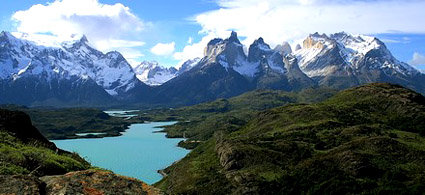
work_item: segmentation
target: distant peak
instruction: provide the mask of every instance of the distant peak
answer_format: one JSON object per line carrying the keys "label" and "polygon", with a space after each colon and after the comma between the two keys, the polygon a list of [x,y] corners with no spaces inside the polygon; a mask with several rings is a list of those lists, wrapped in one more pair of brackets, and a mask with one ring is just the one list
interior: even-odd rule
{"label": "distant peak", "polygon": [[300,44],[297,44],[295,48],[295,51],[297,51],[301,49],[302,49]]}
{"label": "distant peak", "polygon": [[330,35],[331,38],[334,39],[342,39],[349,38],[353,38],[353,37],[352,35],[347,33],[343,31],[341,32],[335,33]]}
{"label": "distant peak", "polygon": [[234,31],[232,31],[230,37],[228,38],[229,42],[235,42],[240,44],[240,42],[238,38],[237,33]]}
{"label": "distant peak", "polygon": [[154,60],[150,61],[145,60],[141,62],[141,65],[144,66],[157,66],[160,64],[158,62]]}
{"label": "distant peak", "polygon": [[87,46],[92,48],[92,46],[90,45],[88,40],[86,36],[84,34],[80,39],[76,39],[73,41],[67,42],[63,42],[65,43],[61,44],[67,47],[79,48],[83,46]]}
{"label": "distant peak", "polygon": [[237,38],[237,34],[234,30],[233,32],[232,30],[231,35],[230,37],[234,37]]}
{"label": "distant peak", "polygon": [[262,44],[264,44],[264,39],[261,37],[257,39],[257,43]]}
{"label": "distant peak", "polygon": [[320,34],[317,32],[313,33],[315,34],[310,34],[310,37],[318,38],[322,38],[326,39],[330,38],[325,34],[326,33]]}
{"label": "distant peak", "polygon": [[253,42],[252,46],[255,46],[260,48],[261,49],[266,50],[270,49],[270,46],[263,41],[265,40],[261,37],[258,38],[258,39]]}
{"label": "distant peak", "polygon": [[222,41],[224,40],[220,38],[216,38],[211,40],[210,40],[207,45],[215,45],[221,42]]}
{"label": "distant peak", "polygon": [[0,34],[0,37],[8,37],[12,36],[10,32],[4,31],[3,30]]}
{"label": "distant peak", "polygon": [[350,35],[344,31],[340,31],[342,32],[334,33],[334,35],[338,35],[343,36],[343,35],[348,36]]}
{"label": "distant peak", "polygon": [[122,54],[117,51],[109,51],[111,52],[107,52],[106,54],[112,56],[119,56]]}
{"label": "distant peak", "polygon": [[87,39],[86,35],[83,35],[80,40],[80,42],[84,43],[88,43],[88,39]]}

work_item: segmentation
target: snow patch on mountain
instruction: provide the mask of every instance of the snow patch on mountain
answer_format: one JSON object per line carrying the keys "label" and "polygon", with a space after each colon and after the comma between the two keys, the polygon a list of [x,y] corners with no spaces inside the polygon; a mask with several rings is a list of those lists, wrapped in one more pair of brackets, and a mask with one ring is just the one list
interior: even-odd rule
{"label": "snow patch on mountain", "polygon": [[201,58],[193,58],[195,59],[188,60],[176,68],[174,67],[169,67],[169,68],[161,66],[158,62],[154,61],[144,61],[136,67],[133,67],[134,72],[136,73],[136,77],[141,81],[146,84],[152,86],[156,86],[161,85],[166,82],[190,70],[200,62]]}
{"label": "snow patch on mountain", "polygon": [[27,76],[36,76],[43,80],[49,81],[53,79],[69,79],[72,77],[78,77],[84,80],[91,79],[101,86],[111,95],[118,95],[133,88],[136,82],[135,75],[131,67],[121,54],[117,52],[111,52],[104,54],[90,46],[86,37],[84,36],[77,41],[65,43],[58,47],[47,47],[38,45],[33,42],[16,38],[11,34],[3,31],[0,35],[0,79],[7,79],[11,78],[15,80]]}
{"label": "snow patch on mountain", "polygon": [[[404,75],[415,74],[419,72],[409,65],[397,60],[380,40],[374,37],[362,35],[351,35],[343,32],[329,35],[323,34],[321,35],[317,33],[312,34],[305,39],[303,43],[303,48],[297,50],[293,53],[298,59],[300,68],[310,77],[320,76],[324,76],[332,74],[339,68],[348,67],[344,69],[349,69],[356,71],[360,69],[367,64],[369,69],[383,69],[390,68]],[[338,55],[335,54],[335,48],[338,52]],[[338,61],[342,58],[343,62]]]}
{"label": "snow patch on mountain", "polygon": [[161,66],[155,61],[143,61],[141,64],[133,68],[136,73],[138,79],[146,84],[153,86],[155,86],[160,85],[177,76],[177,69],[173,67],[167,68]]}
{"label": "snow patch on mountain", "polygon": [[179,75],[190,70],[194,67],[198,65],[201,60],[201,58],[193,58],[195,59],[191,59],[186,61],[182,64],[176,67],[178,70],[177,75]]}

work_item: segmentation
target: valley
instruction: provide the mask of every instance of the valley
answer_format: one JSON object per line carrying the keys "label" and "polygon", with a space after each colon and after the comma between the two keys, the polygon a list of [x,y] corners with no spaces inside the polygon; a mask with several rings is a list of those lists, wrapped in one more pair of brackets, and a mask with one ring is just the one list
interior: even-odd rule
{"label": "valley", "polygon": [[[425,100],[423,96],[398,85],[375,83],[340,91],[328,88],[309,89],[298,92],[289,92],[274,90],[257,90],[227,99],[221,99],[188,107],[144,109],[128,111],[109,111],[110,115],[96,109],[59,109],[51,110],[20,107],[8,105],[8,109],[22,110],[41,117],[33,121],[37,127],[37,120],[48,122],[57,127],[61,124],[71,124],[74,120],[81,121],[88,120],[93,127],[103,124],[121,128],[114,134],[101,130],[108,126],[101,126],[97,130],[86,125],[75,126],[82,129],[78,131],[65,127],[61,131],[70,136],[53,141],[59,148],[77,152],[93,164],[76,170],[87,169],[94,165],[112,170],[116,173],[141,179],[166,193],[199,193],[208,191],[212,194],[281,192],[292,193],[314,193],[329,192],[329,186],[339,185],[331,191],[336,193],[355,192],[418,192],[423,188],[421,180],[425,177],[419,170],[424,170],[423,160],[425,144],[423,120],[425,111]],[[145,121],[163,121],[141,124],[151,126],[164,126],[160,133],[154,133],[158,130],[135,130],[136,126],[130,124],[147,122]],[[19,174],[19,169],[10,164],[6,164],[3,174]],[[50,135],[50,139],[54,139],[54,130],[46,128],[40,123],[44,135]],[[91,135],[77,136],[78,133],[96,133]],[[164,168],[161,172],[162,177],[156,171]],[[177,146],[193,150],[178,149]],[[179,121],[176,123],[169,123],[165,121]],[[135,133],[145,131],[145,135]],[[142,145],[135,144],[135,140]],[[284,186],[298,186],[291,188]]]}
{"label": "valley", "polygon": [[155,185],[169,193],[195,194],[208,191],[212,194],[241,194],[286,193],[290,194],[309,193],[318,194],[325,193],[420,193],[423,188],[424,153],[423,120],[425,99],[421,95],[397,86],[385,84],[371,84],[343,91],[320,103],[306,104],[291,104],[257,113],[246,123],[229,131],[226,127],[232,124],[220,121],[210,128],[216,130],[207,139],[182,160],[166,169],[168,176]]}
{"label": "valley", "polygon": [[[296,48],[285,42],[272,48],[259,36],[248,48],[242,44],[236,32],[232,31],[227,39],[216,38],[209,41],[204,49],[204,56],[183,62],[179,68],[163,68],[156,62],[145,61],[134,67],[117,51],[102,53],[91,45],[86,37],[54,47],[41,46],[6,32],[0,33],[0,108],[4,110],[0,161],[2,165],[0,179],[14,178],[11,182],[30,181],[40,186],[32,190],[54,191],[57,184],[70,193],[88,189],[117,193],[122,190],[150,194],[257,194],[280,193],[290,194],[401,193],[416,194],[424,190],[425,127],[423,123],[425,116],[425,75],[408,64],[396,59],[383,42],[374,37],[344,33],[326,34],[312,33]],[[98,178],[110,182],[120,181],[117,189],[95,185]],[[26,126],[21,126],[7,115],[16,113],[26,119]],[[74,188],[68,186],[81,179],[90,184]],[[30,135],[23,135],[28,129],[32,129]],[[11,119],[16,128],[8,125]]]}
{"label": "valley", "polygon": [[394,0],[264,0],[260,1],[230,0],[140,1],[126,0],[3,0],[0,9],[0,195],[191,195],[346,194],[421,195],[425,193],[425,46],[425,0],[398,1]]}

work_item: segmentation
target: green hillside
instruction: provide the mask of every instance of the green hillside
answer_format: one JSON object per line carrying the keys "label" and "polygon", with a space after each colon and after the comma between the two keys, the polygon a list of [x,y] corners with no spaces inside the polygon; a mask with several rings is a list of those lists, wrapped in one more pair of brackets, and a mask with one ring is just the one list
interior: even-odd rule
{"label": "green hillside", "polygon": [[185,137],[189,139],[180,145],[187,148],[193,148],[199,143],[207,140],[213,136],[214,132],[223,131],[227,133],[235,131],[248,122],[257,112],[289,104],[300,103],[307,103],[323,101],[336,93],[336,91],[331,89],[309,89],[299,92],[287,92],[276,90],[258,90],[246,93],[239,96],[228,99],[221,99],[210,102],[187,107],[183,107],[175,109],[159,109],[148,111],[142,111],[140,119],[150,121],[163,121],[177,120],[181,122],[165,128],[168,137]]}
{"label": "green hillside", "polygon": [[90,164],[76,154],[70,153],[59,149],[40,134],[36,128],[32,126],[30,118],[25,113],[0,109],[0,175],[29,174],[39,176],[58,174],[63,174],[72,171],[82,170],[90,168]]}
{"label": "green hillside", "polygon": [[291,104],[255,114],[248,123],[229,131],[221,130],[222,127],[231,124],[218,125],[212,138],[196,147],[188,156],[165,170],[168,175],[156,185],[171,194],[246,194],[298,194],[302,193],[327,194],[365,193],[420,194],[425,190],[425,108],[425,98],[421,95],[399,86],[387,84],[370,84],[343,91],[322,103],[306,104]]}

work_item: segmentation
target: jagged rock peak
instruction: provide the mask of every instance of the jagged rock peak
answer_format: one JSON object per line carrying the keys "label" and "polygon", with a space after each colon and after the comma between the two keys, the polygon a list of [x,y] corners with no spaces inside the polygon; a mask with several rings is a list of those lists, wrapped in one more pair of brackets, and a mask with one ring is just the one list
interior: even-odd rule
{"label": "jagged rock peak", "polygon": [[234,30],[233,32],[232,30],[231,35],[228,39],[229,42],[234,42],[240,44],[240,42],[238,38],[237,34]]}
{"label": "jagged rock peak", "polygon": [[252,45],[249,47],[254,46],[256,46],[260,48],[258,49],[265,50],[270,50],[270,46],[266,43],[265,43],[263,38],[261,37],[258,38],[258,39],[254,41]]}
{"label": "jagged rock peak", "polygon": [[1,37],[8,36],[10,33],[6,31],[1,31],[0,36]]}
{"label": "jagged rock peak", "polygon": [[215,45],[223,41],[224,40],[220,38],[217,38],[210,40],[207,45],[210,46]]}
{"label": "jagged rock peak", "polygon": [[89,42],[86,36],[87,35],[83,35],[80,40],[80,42],[84,43],[88,43]]}
{"label": "jagged rock peak", "polygon": [[326,33],[320,34],[317,32],[314,33],[309,35],[309,37],[317,38],[321,38],[328,39],[330,38],[325,34]]}
{"label": "jagged rock peak", "polygon": [[258,38],[258,39],[254,41],[254,43],[261,44],[265,44],[264,39],[261,37]]}
{"label": "jagged rock peak", "polygon": [[284,42],[281,44],[276,46],[274,50],[279,52],[282,56],[285,56],[292,53],[292,49],[290,44],[289,43],[285,41],[286,42]]}
{"label": "jagged rock peak", "polygon": [[331,39],[325,34],[320,34],[317,32],[313,34],[310,34],[303,42],[303,48],[314,48],[323,49],[324,45],[334,45],[335,43],[335,41]]}
{"label": "jagged rock peak", "polygon": [[248,57],[248,61],[252,62],[259,61],[261,60],[262,56],[266,54],[270,54],[271,50],[269,45],[265,43],[262,37],[260,37],[251,44],[249,48]]}
{"label": "jagged rock peak", "polygon": [[15,45],[15,44],[20,43],[23,41],[19,39],[18,39],[13,35],[9,32],[7,31],[2,31],[0,34],[0,41],[5,41]]}
{"label": "jagged rock peak", "polygon": [[297,44],[295,48],[295,51],[297,51],[301,49],[302,49],[300,44]]}

